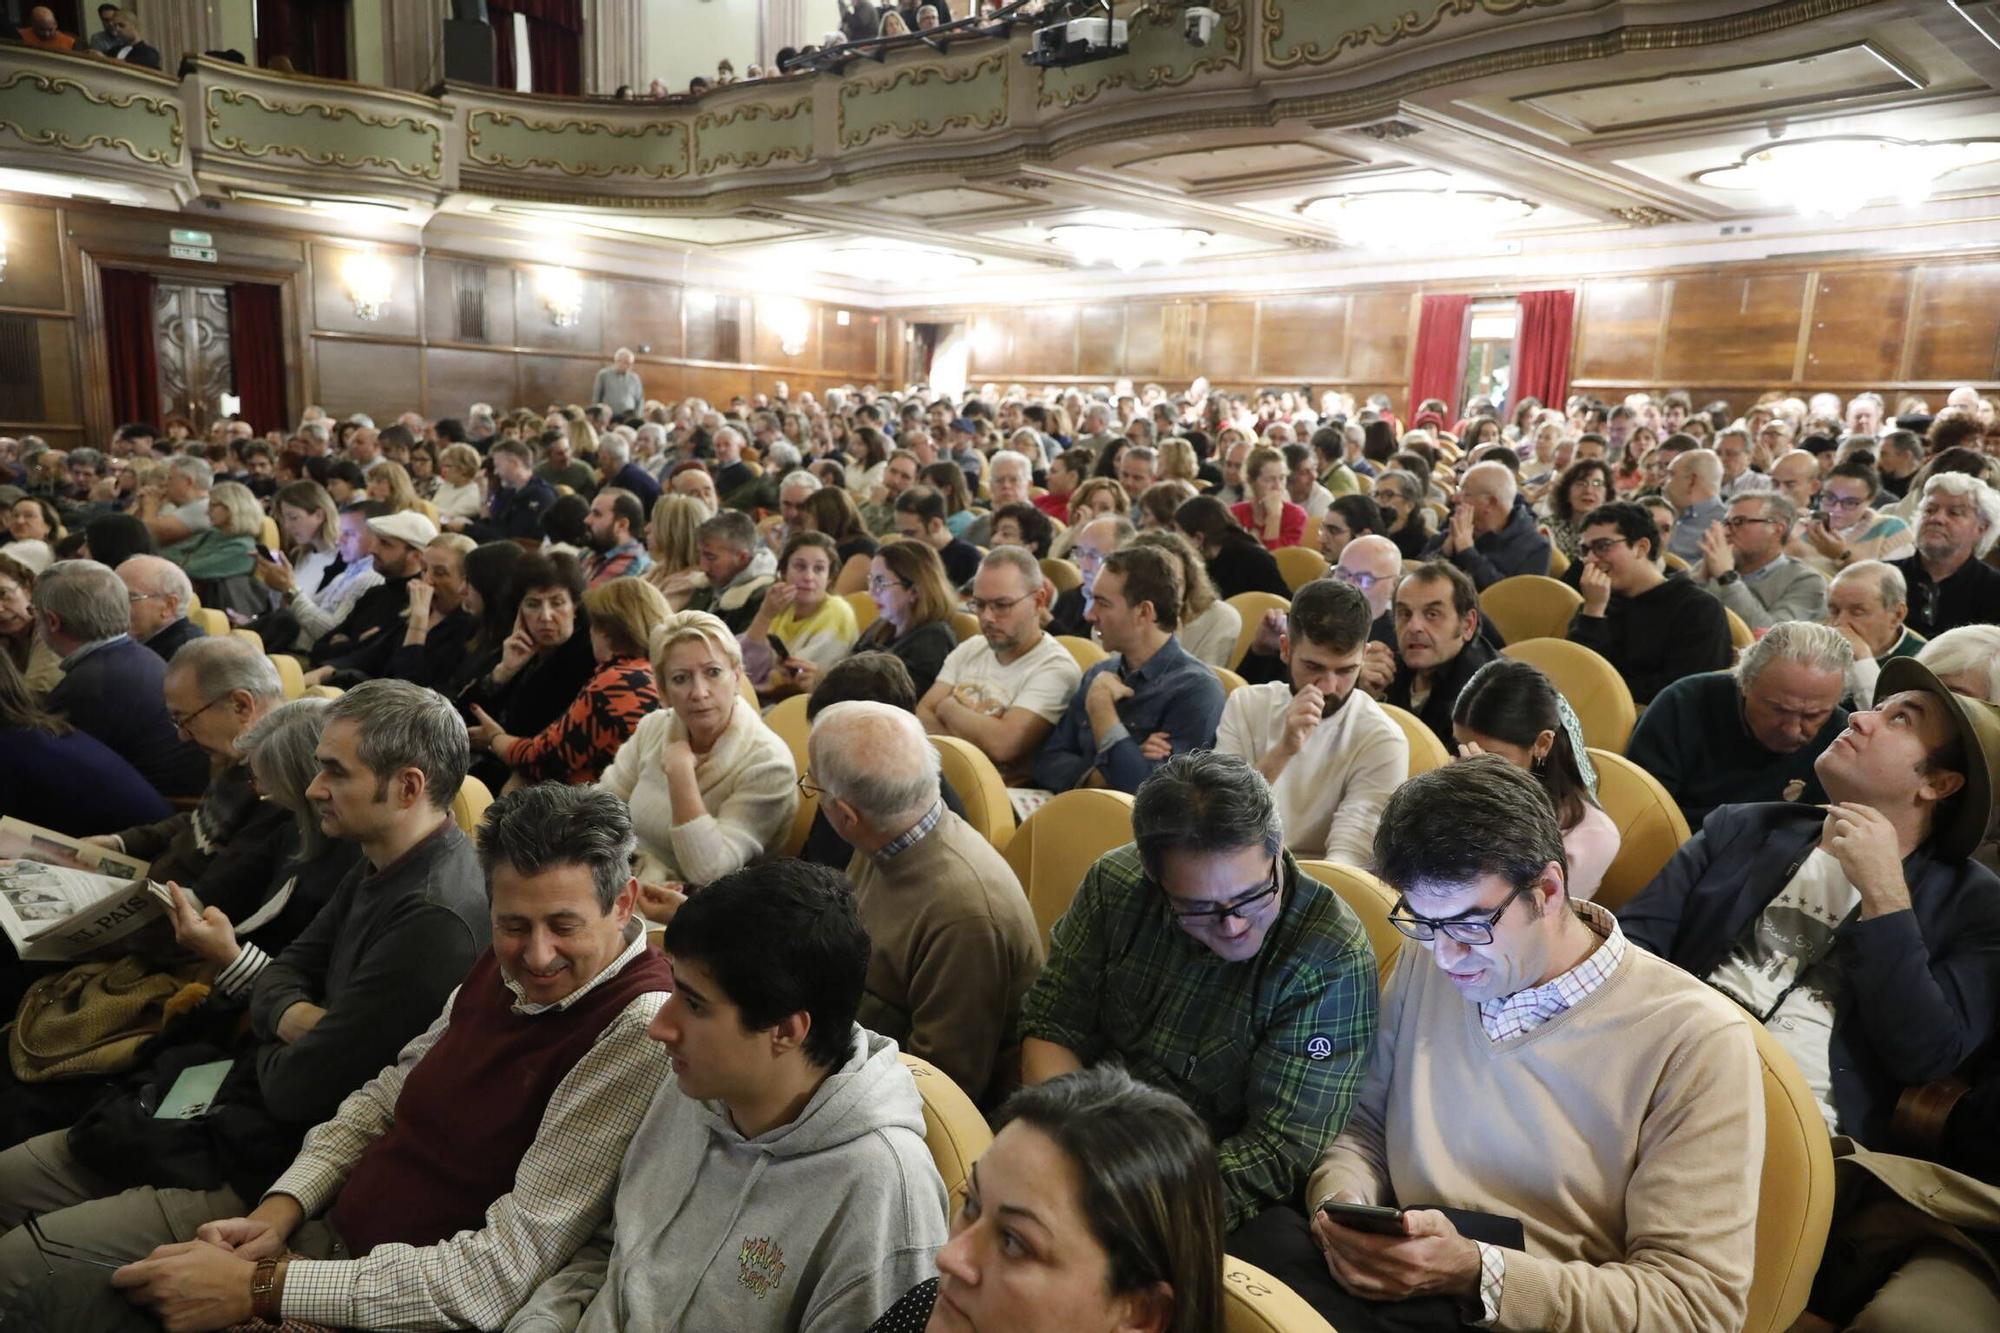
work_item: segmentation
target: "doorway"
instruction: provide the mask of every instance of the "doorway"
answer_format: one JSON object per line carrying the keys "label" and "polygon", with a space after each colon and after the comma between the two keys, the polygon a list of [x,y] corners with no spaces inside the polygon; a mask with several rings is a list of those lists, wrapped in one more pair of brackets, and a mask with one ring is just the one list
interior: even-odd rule
{"label": "doorway", "polygon": [[1477,302],[1470,307],[1468,323],[1468,344],[1459,402],[1461,411],[1467,410],[1475,397],[1488,397],[1498,406],[1508,398],[1511,384],[1512,364],[1519,323],[1518,304],[1513,299]]}
{"label": "doorway", "polygon": [[[228,416],[233,409],[235,376],[231,346],[230,293],[226,286],[157,278],[154,293],[154,330],[161,412],[186,416],[199,436],[216,419]],[[224,397],[231,398],[226,411]]]}
{"label": "doorway", "polygon": [[911,325],[910,355],[905,383],[920,382],[928,384],[934,398],[940,396],[963,397],[966,391],[969,368],[970,341],[965,323],[936,324],[925,323]]}

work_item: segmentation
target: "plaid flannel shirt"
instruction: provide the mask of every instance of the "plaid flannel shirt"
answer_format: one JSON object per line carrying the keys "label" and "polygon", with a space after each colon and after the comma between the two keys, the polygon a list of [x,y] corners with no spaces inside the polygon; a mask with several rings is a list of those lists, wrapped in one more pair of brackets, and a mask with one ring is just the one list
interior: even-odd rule
{"label": "plaid flannel shirt", "polygon": [[1102,856],[1085,875],[1073,903],[1053,929],[1048,961],[1024,1005],[1023,1033],[1070,1049],[1086,1064],[1117,1057],[1135,1077],[1170,1089],[1186,1100],[1216,1136],[1231,1230],[1267,1206],[1293,1201],[1322,1152],[1343,1127],[1370,1061],[1377,1024],[1378,991],[1374,955],[1356,915],[1328,888],[1301,873],[1289,853],[1283,853],[1282,900],[1257,956],[1242,962],[1225,962],[1174,920],[1160,892],[1146,881],[1136,847],[1129,844]]}

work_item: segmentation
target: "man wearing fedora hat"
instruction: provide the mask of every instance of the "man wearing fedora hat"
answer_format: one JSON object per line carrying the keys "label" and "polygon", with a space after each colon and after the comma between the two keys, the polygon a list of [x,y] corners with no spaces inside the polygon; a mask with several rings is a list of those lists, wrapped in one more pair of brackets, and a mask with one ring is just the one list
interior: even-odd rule
{"label": "man wearing fedora hat", "polygon": [[1873,709],[1857,712],[1814,764],[1830,803],[1719,806],[1648,888],[1617,914],[1629,939],[1688,970],[1741,1004],[1795,1058],[1831,1129],[1871,1146],[1885,1145],[1900,1090],[1950,1075],[1991,1038],[2000,1009],[2000,877],[1970,858],[1984,834],[2000,782],[2000,708],[1952,692],[1915,659],[1895,659],[1883,666]]}

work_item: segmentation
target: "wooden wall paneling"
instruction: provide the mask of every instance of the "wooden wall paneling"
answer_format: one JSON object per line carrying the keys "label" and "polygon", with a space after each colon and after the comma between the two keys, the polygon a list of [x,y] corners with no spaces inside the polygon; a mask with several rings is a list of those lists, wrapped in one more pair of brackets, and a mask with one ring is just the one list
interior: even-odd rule
{"label": "wooden wall paneling", "polygon": [[[827,305],[820,308],[820,339],[813,360],[823,370],[834,374],[866,379],[878,377],[878,348],[883,336],[884,317],[877,313],[855,307]],[[844,310],[849,320],[844,327],[838,320]]]}
{"label": "wooden wall paneling", "polygon": [[544,352],[522,354],[517,358],[518,398],[522,404],[539,411],[552,404],[586,404],[595,375],[604,363],[600,357],[560,356]]}
{"label": "wooden wall paneling", "polygon": [[1676,276],[1666,317],[1666,353],[1659,371],[1664,380],[1677,384],[1705,379],[1718,383],[1772,385],[1787,383],[1793,375],[1808,274],[1800,272],[1751,275],[1719,273]]}
{"label": "wooden wall paneling", "polygon": [[[757,295],[751,302],[751,335],[749,348],[735,356],[713,356],[702,359],[733,361],[739,360],[789,369],[804,369],[818,364],[820,353],[817,312],[813,305],[794,297],[775,294]],[[787,353],[782,346],[787,331],[800,333],[797,352]],[[800,327],[790,330],[786,327],[796,320]]]}
{"label": "wooden wall paneling", "polygon": [[1886,383],[1900,377],[1910,298],[1915,276],[1914,266],[1821,272],[1816,285],[1802,377],[1809,382],[1854,380]]}
{"label": "wooden wall paneling", "polygon": [[359,411],[384,424],[421,401],[421,358],[414,346],[330,338],[313,339],[317,368],[318,404],[336,419]]}
{"label": "wooden wall paneling", "polygon": [[69,308],[69,294],[65,271],[60,212],[53,208],[28,205],[0,204],[0,245],[4,245],[6,260],[4,281],[0,281],[0,308],[61,312]]}
{"label": "wooden wall paneling", "polygon": [[1345,293],[1266,298],[1257,303],[1256,359],[1255,374],[1260,381],[1306,381],[1339,378],[1345,373],[1344,359],[1349,298]]}
{"label": "wooden wall paneling", "polygon": [[1132,303],[1125,308],[1124,355],[1119,362],[1107,366],[1102,373],[1112,378],[1127,376],[1137,379],[1158,377],[1166,373],[1166,328],[1173,306],[1155,303]]}
{"label": "wooden wall paneling", "polygon": [[1369,392],[1388,391],[1398,403],[1407,392],[1411,350],[1412,311],[1419,306],[1413,292],[1356,292],[1351,295],[1347,318],[1347,352],[1342,370],[1348,381],[1376,381],[1400,386],[1388,390],[1373,389]]}
{"label": "wooden wall paneling", "polygon": [[1958,263],[1938,262],[1923,264],[1918,274],[1914,318],[1908,334],[1911,344],[1907,375],[1911,381],[1955,384],[2000,379],[2000,259]]}
{"label": "wooden wall paneling", "polygon": [[[513,293],[514,343],[523,348],[547,349],[550,353],[579,353],[597,357],[603,355],[602,336],[605,295],[605,280],[586,272],[580,274],[582,285],[582,307],[575,324],[559,327],[545,305],[544,288],[548,280],[542,266],[511,270]],[[588,393],[588,381],[578,393]]]}
{"label": "wooden wall paneling", "polygon": [[432,347],[425,351],[425,413],[434,419],[450,416],[463,419],[471,403],[484,402],[503,412],[520,402],[517,357],[513,352]]}
{"label": "wooden wall paneling", "polygon": [[685,334],[685,356],[691,360],[740,364],[748,359],[750,340],[747,336],[744,298],[700,288],[688,288],[682,294]]}
{"label": "wooden wall paneling", "polygon": [[998,310],[983,309],[973,313],[967,321],[967,335],[970,341],[968,361],[969,374],[974,377],[998,374],[1012,366],[1011,355],[1012,331]]}
{"label": "wooden wall paneling", "polygon": [[1128,308],[1121,303],[1082,305],[1077,312],[1078,347],[1076,373],[1080,375],[1113,376],[1119,374],[1125,363],[1124,349]]}
{"label": "wooden wall paneling", "polygon": [[677,358],[684,355],[680,287],[671,285],[612,279],[605,282],[605,320],[611,342],[608,352],[621,345],[631,348],[642,362],[648,358]]}
{"label": "wooden wall paneling", "polygon": [[1667,283],[1661,279],[1593,279],[1581,283],[1571,376],[1577,380],[1622,379],[1650,382],[1654,377],[1666,303]]}
{"label": "wooden wall paneling", "polygon": [[363,252],[360,248],[315,243],[310,247],[312,280],[310,303],[311,326],[320,330],[376,337],[417,338],[421,329],[416,255],[388,249],[376,249],[373,255],[390,269],[390,297],[381,308],[379,318],[370,322],[357,315],[347,285],[346,266]]}
{"label": "wooden wall paneling", "polygon": [[[730,398],[737,395],[748,396],[752,386],[752,373],[747,370],[693,366],[673,367],[669,385],[677,383],[679,387],[670,389],[670,396],[675,398],[700,397],[713,404],[726,406]],[[774,380],[781,377],[774,374],[769,377]]]}
{"label": "wooden wall paneling", "polygon": [[1190,374],[1206,374],[1212,379],[1236,382],[1254,379],[1256,363],[1257,304],[1252,301],[1212,300],[1205,303],[1195,362],[1187,368]]}
{"label": "wooden wall paneling", "polygon": [[1077,307],[1073,305],[1031,305],[1017,308],[1015,314],[1015,342],[1012,363],[1022,373],[1038,376],[1072,376],[1077,373],[1078,357],[1077,343],[1078,333]]}

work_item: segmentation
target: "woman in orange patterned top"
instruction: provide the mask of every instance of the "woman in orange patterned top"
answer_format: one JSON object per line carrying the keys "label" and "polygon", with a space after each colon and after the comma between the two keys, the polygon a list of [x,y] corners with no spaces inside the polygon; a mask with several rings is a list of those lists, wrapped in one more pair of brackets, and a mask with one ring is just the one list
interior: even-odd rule
{"label": "woman in orange patterned top", "polygon": [[583,594],[597,669],[567,711],[533,737],[508,736],[483,710],[473,706],[479,722],[468,730],[474,749],[486,748],[513,770],[504,790],[544,781],[595,783],[644,716],[661,706],[647,649],[654,632],[672,613],[664,595],[643,579],[623,576]]}

